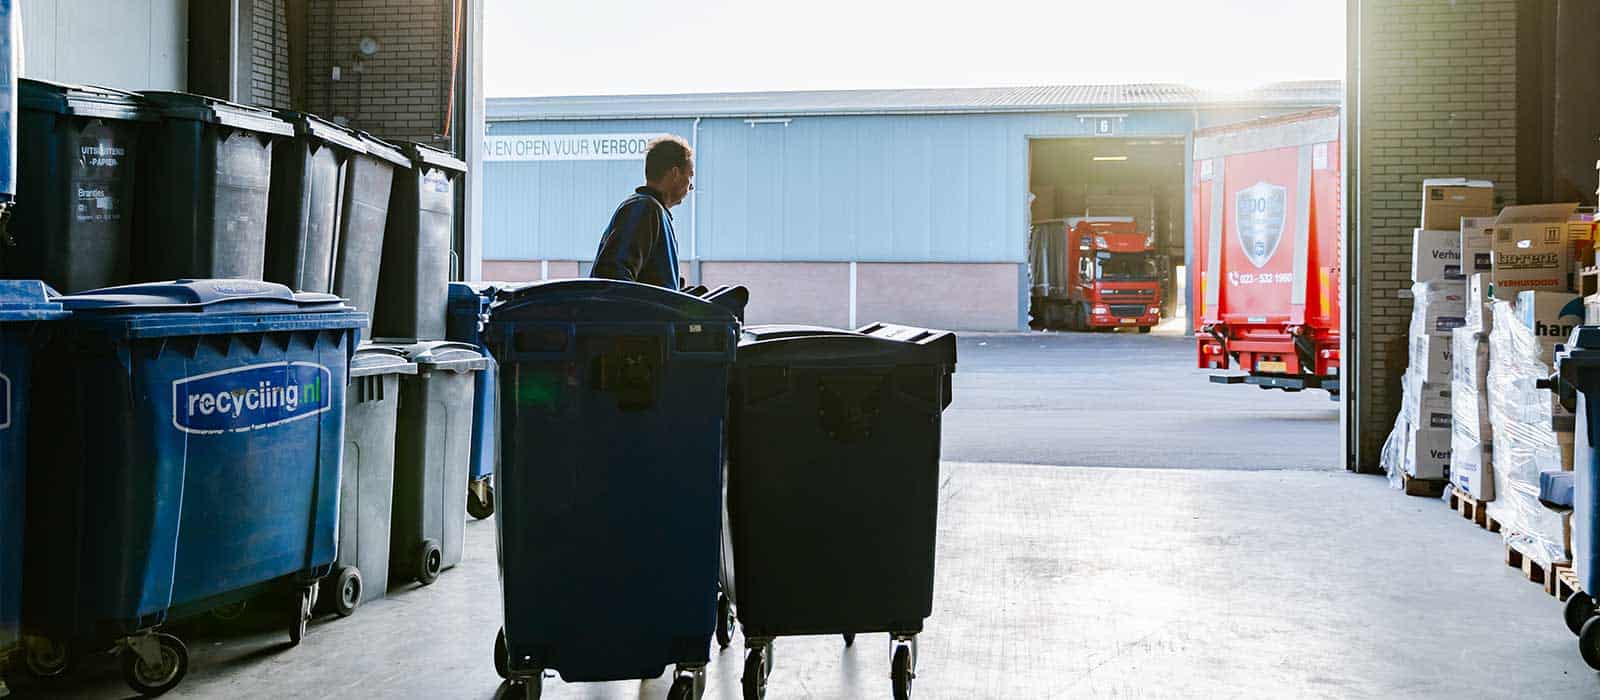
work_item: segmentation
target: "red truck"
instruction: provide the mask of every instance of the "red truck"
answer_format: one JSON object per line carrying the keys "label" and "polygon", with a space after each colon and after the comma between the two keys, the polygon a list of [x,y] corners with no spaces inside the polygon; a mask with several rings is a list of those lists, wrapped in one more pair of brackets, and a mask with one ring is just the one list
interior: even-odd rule
{"label": "red truck", "polygon": [[1197,131],[1194,137],[1193,217],[1190,276],[1199,368],[1228,371],[1210,377],[1217,384],[1248,384],[1291,391],[1322,388],[1336,398],[1340,389],[1341,275],[1340,119],[1337,107],[1267,118]]}
{"label": "red truck", "polygon": [[1030,266],[1033,272],[1032,307],[1036,327],[1071,330],[1096,330],[1129,327],[1147,333],[1160,322],[1161,272],[1149,233],[1139,231],[1132,217],[1076,217],[1035,223],[1030,237]]}

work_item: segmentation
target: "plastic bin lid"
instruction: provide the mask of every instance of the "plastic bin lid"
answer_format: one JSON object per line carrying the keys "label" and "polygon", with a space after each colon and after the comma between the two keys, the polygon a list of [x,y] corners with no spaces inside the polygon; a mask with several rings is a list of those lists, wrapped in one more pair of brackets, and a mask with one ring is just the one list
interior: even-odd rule
{"label": "plastic bin lid", "polygon": [[395,145],[380,139],[365,131],[358,131],[357,134],[362,141],[367,154],[388,162],[395,167],[409,169],[413,166],[411,160]]}
{"label": "plastic bin lid", "polygon": [[152,115],[146,111],[139,95],[135,93],[97,86],[79,85],[21,78],[19,82],[19,102],[22,109],[85,117],[137,121],[151,120]]}
{"label": "plastic bin lid", "polygon": [[728,308],[695,296],[657,286],[633,282],[603,279],[583,278],[534,283],[499,290],[490,310],[491,322],[505,320],[530,320],[580,322],[696,322],[737,324],[738,320]]}
{"label": "plastic bin lid", "polygon": [[413,375],[417,373],[417,365],[410,361],[403,347],[367,343],[358,346],[350,362],[349,377],[353,378],[367,376],[394,374],[404,374]]}
{"label": "plastic bin lid", "polygon": [[224,279],[182,279],[174,281],[127,285],[100,289],[59,297],[61,304],[72,312],[133,313],[168,311],[223,313],[293,313],[313,311],[352,311],[339,296],[320,293],[294,293],[282,284],[250,280]]}
{"label": "plastic bin lid", "polygon": [[739,348],[737,364],[796,364],[818,362],[845,364],[937,365],[954,368],[956,361],[956,337],[952,332],[879,323],[866,326],[856,331],[804,325],[767,325],[746,327]]}
{"label": "plastic bin lid", "polygon": [[31,321],[59,319],[68,315],[59,301],[58,295],[46,284],[37,280],[0,280],[0,322],[9,321]]}
{"label": "plastic bin lid", "polygon": [[416,363],[420,369],[457,371],[456,372],[487,369],[488,361],[478,347],[469,343],[453,341],[422,341],[402,348],[408,359]]}
{"label": "plastic bin lid", "polygon": [[278,118],[267,110],[196,94],[165,91],[142,91],[142,95],[148,104],[166,118],[199,121],[240,129],[281,136],[294,136],[294,126]]}
{"label": "plastic bin lid", "polygon": [[278,118],[290,123],[293,127],[297,137],[311,137],[357,153],[367,153],[366,142],[355,131],[310,114],[289,110],[281,110],[275,113]]}
{"label": "plastic bin lid", "polygon": [[433,167],[452,171],[458,173],[464,173],[468,170],[466,163],[447,152],[427,145],[414,142],[402,142],[400,146],[403,152],[414,162]]}

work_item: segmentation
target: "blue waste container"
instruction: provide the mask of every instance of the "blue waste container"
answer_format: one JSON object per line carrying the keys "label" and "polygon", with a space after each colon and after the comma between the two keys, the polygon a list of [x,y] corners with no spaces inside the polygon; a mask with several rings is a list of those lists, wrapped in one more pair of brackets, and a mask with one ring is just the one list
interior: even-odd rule
{"label": "blue waste container", "polygon": [[629,282],[582,279],[543,283],[501,293],[491,307],[486,332],[489,347],[500,363],[501,459],[497,476],[497,527],[505,623],[496,642],[496,668],[502,677],[526,681],[535,695],[543,670],[557,671],[569,683],[654,678],[669,664],[678,664],[671,697],[692,697],[701,686],[714,624],[720,530],[720,498],[727,376],[736,351],[738,323],[730,308],[672,290]]}
{"label": "blue waste container", "polygon": [[1579,326],[1573,333],[1565,347],[1557,352],[1555,388],[1566,407],[1575,411],[1574,460],[1574,491],[1571,497],[1573,568],[1582,590],[1570,597],[1564,610],[1566,624],[1578,636],[1581,655],[1592,668],[1600,670],[1600,612],[1597,608],[1594,593],[1600,583],[1600,540],[1600,450],[1596,450],[1596,440],[1600,438],[1600,326]]}
{"label": "blue waste container", "polygon": [[730,390],[727,507],[730,528],[723,572],[725,599],[719,600],[718,643],[728,646],[734,607],[745,636],[746,660],[742,681],[745,698],[763,697],[775,636],[841,633],[849,645],[857,633],[891,633],[891,675],[896,697],[909,695],[915,660],[915,640],[932,608],[942,412],[951,402],[951,380],[956,364],[956,336],[948,332],[875,323],[856,331],[804,326],[750,326],[743,331]]}
{"label": "blue waste container", "polygon": [[50,503],[27,513],[22,631],[29,636],[27,667],[38,676],[64,675],[76,654],[118,643],[126,681],[139,693],[160,693],[178,684],[187,667],[187,652],[177,638],[152,631],[163,624],[274,590],[284,592],[283,622],[295,644],[304,635],[316,579],[326,574],[334,558],[348,363],[366,317],[327,294],[295,294],[282,285],[244,280],[181,280],[104,289],[59,298],[69,313],[36,358],[36,383],[50,389],[35,394],[28,478],[29,503]]}
{"label": "blue waste container", "polygon": [[513,286],[502,282],[452,282],[449,288],[446,325],[446,339],[476,345],[487,359],[487,368],[475,375],[471,450],[467,504],[467,513],[477,520],[487,518],[494,513],[494,496],[492,480],[498,458],[497,440],[498,426],[495,415],[497,376],[497,364],[483,339],[481,330],[489,306],[498,290]]}
{"label": "blue waste container", "polygon": [[30,280],[2,280],[0,284],[0,658],[16,643],[19,621],[25,493],[26,453],[32,362],[35,347],[48,330],[41,323],[65,317],[65,313],[42,282]]}

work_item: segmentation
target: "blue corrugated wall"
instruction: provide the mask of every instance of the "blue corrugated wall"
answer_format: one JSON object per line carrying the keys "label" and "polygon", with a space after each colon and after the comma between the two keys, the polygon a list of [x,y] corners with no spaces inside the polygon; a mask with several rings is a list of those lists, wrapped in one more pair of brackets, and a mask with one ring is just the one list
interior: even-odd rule
{"label": "blue corrugated wall", "polygon": [[[741,119],[703,119],[697,127],[688,119],[490,122],[488,134],[619,133],[673,133],[698,142],[696,194],[674,211],[682,259],[739,261],[1024,262],[1028,219],[1028,138],[1093,136],[1093,121],[1066,113],[886,116],[797,116],[785,123],[749,123]],[[642,181],[642,161],[541,161],[485,163],[484,258],[494,260],[588,260],[616,203]],[[1194,129],[1197,116],[1191,111],[1128,112],[1115,137],[1183,137]],[[1201,126],[1256,116],[1259,112],[1203,115]]]}

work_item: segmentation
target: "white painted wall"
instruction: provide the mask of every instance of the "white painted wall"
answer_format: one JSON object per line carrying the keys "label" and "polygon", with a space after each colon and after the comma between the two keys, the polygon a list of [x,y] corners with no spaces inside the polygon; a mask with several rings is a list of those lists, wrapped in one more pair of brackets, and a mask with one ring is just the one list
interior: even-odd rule
{"label": "white painted wall", "polygon": [[183,90],[187,83],[187,19],[190,0],[19,0],[23,25],[24,66],[21,74],[26,77],[72,83],[86,83],[131,90],[150,89]]}

